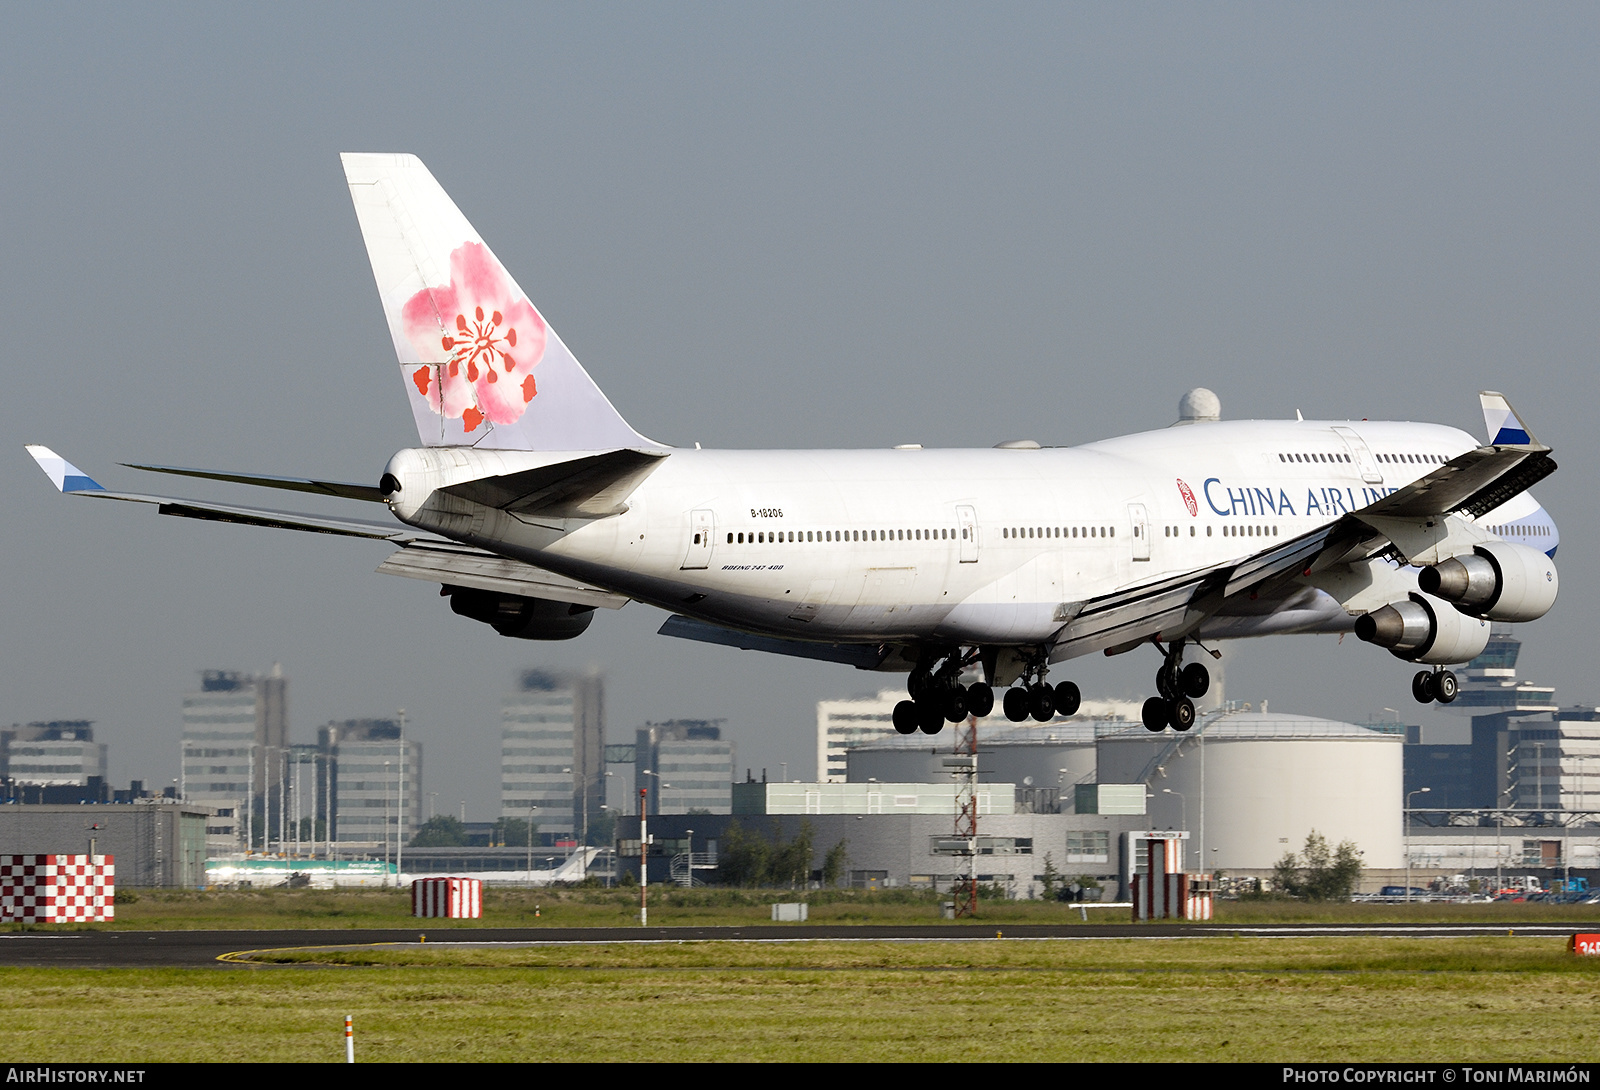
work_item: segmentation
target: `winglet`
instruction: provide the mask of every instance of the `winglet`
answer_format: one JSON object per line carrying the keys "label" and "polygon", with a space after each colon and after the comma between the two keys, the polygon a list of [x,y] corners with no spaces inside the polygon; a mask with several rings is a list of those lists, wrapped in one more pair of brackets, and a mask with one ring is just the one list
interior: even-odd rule
{"label": "winglet", "polygon": [[54,485],[63,493],[94,492],[104,492],[104,488],[90,477],[47,447],[35,444],[28,444],[24,447],[49,477]]}
{"label": "winglet", "polygon": [[1491,391],[1480,391],[1480,398],[1490,445],[1539,446],[1519,416],[1502,394]]}

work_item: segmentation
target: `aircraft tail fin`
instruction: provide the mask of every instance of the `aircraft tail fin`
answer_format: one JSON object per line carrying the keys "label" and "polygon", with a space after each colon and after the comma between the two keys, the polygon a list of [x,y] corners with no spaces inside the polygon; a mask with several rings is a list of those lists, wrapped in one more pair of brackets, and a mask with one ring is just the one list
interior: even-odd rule
{"label": "aircraft tail fin", "polygon": [[1531,433],[1504,395],[1491,391],[1483,391],[1479,394],[1484,416],[1489,446],[1541,446]]}
{"label": "aircraft tail fin", "polygon": [[344,153],[342,161],[419,434],[425,445],[527,450],[589,450],[660,446],[632,429],[527,298],[423,163],[414,155]]}

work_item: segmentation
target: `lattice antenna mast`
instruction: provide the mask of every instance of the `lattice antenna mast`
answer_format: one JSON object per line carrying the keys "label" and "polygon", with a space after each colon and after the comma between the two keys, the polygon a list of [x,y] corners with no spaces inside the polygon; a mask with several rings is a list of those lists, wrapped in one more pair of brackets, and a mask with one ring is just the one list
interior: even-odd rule
{"label": "lattice antenna mast", "polygon": [[954,733],[954,755],[945,762],[956,779],[956,801],[955,836],[965,842],[963,852],[967,861],[967,877],[955,899],[955,913],[957,917],[975,917],[977,912],[978,806],[977,780],[978,768],[978,729],[976,717],[968,716],[964,723],[957,727]]}

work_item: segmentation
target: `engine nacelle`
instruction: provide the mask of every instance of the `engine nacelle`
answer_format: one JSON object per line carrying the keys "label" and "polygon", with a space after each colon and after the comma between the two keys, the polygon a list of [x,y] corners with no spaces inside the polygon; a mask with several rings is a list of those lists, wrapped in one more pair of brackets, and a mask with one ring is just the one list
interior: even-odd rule
{"label": "engine nacelle", "polygon": [[497,632],[505,637],[534,640],[562,640],[574,638],[586,630],[592,620],[594,607],[565,603],[450,585],[441,587],[441,595],[449,595],[452,612],[490,625]]}
{"label": "engine nacelle", "polygon": [[1490,634],[1490,626],[1486,621],[1468,616],[1439,600],[1417,593],[1404,601],[1391,603],[1358,618],[1355,623],[1355,634],[1364,641],[1388,648],[1398,658],[1426,664],[1452,664],[1470,661],[1483,651]]}
{"label": "engine nacelle", "polygon": [[1552,559],[1538,550],[1517,543],[1496,541],[1477,546],[1472,553],[1453,557],[1419,572],[1418,584],[1423,591],[1448,601],[1465,614],[1497,621],[1514,622],[1532,621],[1545,615],[1553,605],[1559,589],[1559,579]]}

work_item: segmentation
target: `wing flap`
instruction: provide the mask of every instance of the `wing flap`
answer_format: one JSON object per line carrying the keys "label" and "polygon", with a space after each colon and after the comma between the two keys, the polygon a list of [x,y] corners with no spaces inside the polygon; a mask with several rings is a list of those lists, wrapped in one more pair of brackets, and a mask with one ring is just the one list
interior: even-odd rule
{"label": "wing flap", "polygon": [[628,597],[584,584],[511,558],[448,542],[430,540],[408,543],[385,560],[376,570],[380,573],[527,597],[617,610],[629,601]]}
{"label": "wing flap", "polygon": [[850,665],[863,670],[876,670],[892,653],[892,646],[877,644],[826,644],[755,635],[673,614],[658,630],[658,634],[719,645]]}

